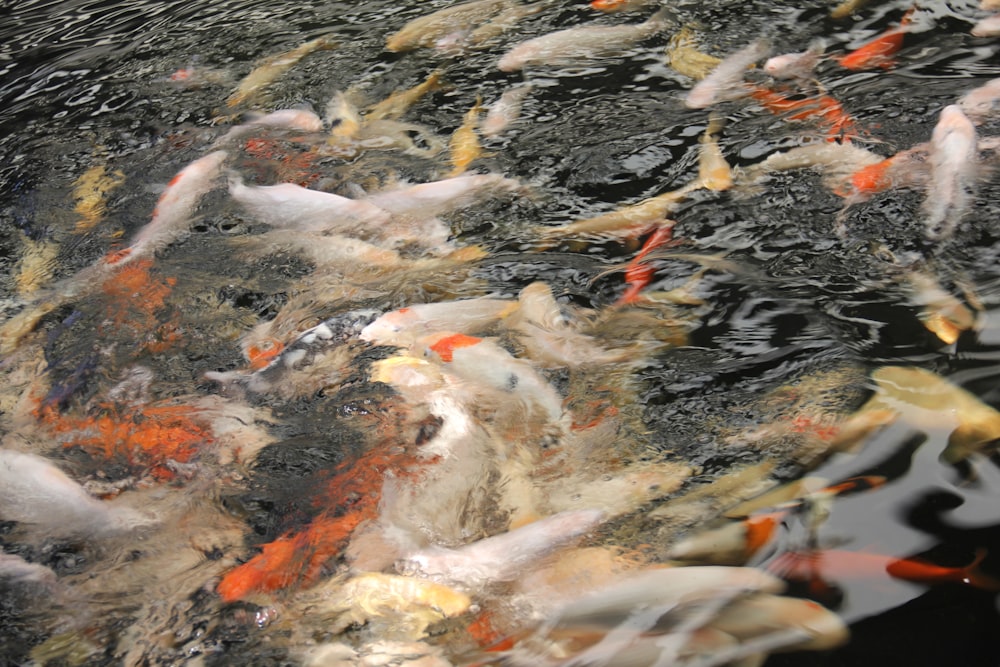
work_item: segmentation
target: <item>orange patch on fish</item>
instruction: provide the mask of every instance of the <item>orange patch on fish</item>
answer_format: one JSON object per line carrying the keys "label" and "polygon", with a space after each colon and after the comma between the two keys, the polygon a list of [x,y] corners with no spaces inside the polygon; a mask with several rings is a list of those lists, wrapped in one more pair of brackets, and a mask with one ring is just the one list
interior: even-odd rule
{"label": "orange patch on fish", "polygon": [[167,305],[167,300],[177,282],[175,277],[160,277],[153,272],[153,261],[146,258],[125,265],[103,283],[102,290],[105,296],[105,320],[113,324],[113,329],[107,331],[103,326],[98,328],[99,333],[113,336],[117,339],[131,337],[131,343],[141,350],[157,353],[166,350],[181,340],[179,328],[179,313]]}
{"label": "orange patch on fish", "polygon": [[646,241],[636,256],[630,261],[625,270],[625,279],[628,287],[616,304],[626,304],[633,303],[638,300],[639,294],[652,280],[655,273],[653,268],[643,261],[655,249],[671,242],[674,223],[666,220]]}
{"label": "orange patch on fish", "polygon": [[61,415],[54,407],[42,405],[34,413],[52,433],[59,435],[64,447],[80,447],[92,454],[110,461],[124,459],[129,466],[142,469],[158,480],[171,480],[175,475],[168,465],[172,462],[183,463],[191,461],[205,445],[213,441],[210,431],[197,422],[197,409],[184,405],[155,406],[151,405],[124,407],[107,403],[97,405],[96,415],[80,417]]}
{"label": "orange patch on fish", "polygon": [[746,530],[746,554],[748,558],[754,554],[771,541],[777,528],[785,517],[785,512],[774,512],[755,516],[748,517],[744,522]]}
{"label": "orange patch on fish", "polygon": [[246,355],[251,369],[256,371],[266,367],[283,351],[284,347],[283,343],[277,339],[273,338],[269,338],[260,345],[252,345],[247,348]]}
{"label": "orange patch on fish", "polygon": [[442,361],[449,362],[453,362],[453,355],[455,350],[460,348],[469,347],[479,344],[484,339],[462,334],[453,334],[440,339],[430,346],[431,350],[438,354]]}
{"label": "orange patch on fish", "polygon": [[752,89],[750,96],[773,114],[789,114],[787,119],[798,121],[811,120],[826,129],[828,142],[858,135],[853,118],[845,111],[840,103],[830,95],[822,94],[801,99],[797,94],[788,94],[765,87],[758,86]]}

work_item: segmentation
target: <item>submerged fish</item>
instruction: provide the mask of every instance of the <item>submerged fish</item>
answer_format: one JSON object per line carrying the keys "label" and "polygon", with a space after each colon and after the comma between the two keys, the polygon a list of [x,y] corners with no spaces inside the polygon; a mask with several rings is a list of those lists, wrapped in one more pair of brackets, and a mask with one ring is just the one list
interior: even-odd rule
{"label": "submerged fish", "polygon": [[727,100],[739,99],[748,95],[750,90],[743,80],[743,76],[746,70],[769,53],[770,45],[766,40],[758,39],[725,58],[711,72],[691,89],[685,99],[685,104],[688,108],[703,109]]}
{"label": "submerged fish", "polygon": [[482,297],[425,304],[416,304],[383,314],[360,332],[360,339],[378,345],[408,346],[425,336],[442,331],[453,331],[466,334],[476,334],[517,310],[518,303],[511,300]]}
{"label": "submerged fish", "polygon": [[573,65],[582,60],[606,57],[619,54],[641,41],[667,28],[672,24],[671,13],[664,8],[642,23],[629,25],[609,26],[585,26],[565,29],[522,42],[509,50],[498,62],[499,69],[507,73],[534,66],[548,66]]}
{"label": "submerged fish", "polygon": [[495,137],[503,132],[519,119],[523,102],[532,89],[532,84],[522,84],[507,89],[495,102],[488,107],[487,114],[480,126],[480,131],[484,137]]}
{"label": "submerged fish", "polygon": [[178,238],[187,230],[202,196],[214,188],[228,154],[220,150],[209,154],[191,163],[173,177],[160,197],[153,212],[151,221],[140,229],[129,246],[108,256],[105,260],[107,264],[118,265],[152,255]]}
{"label": "submerged fish", "polygon": [[975,123],[981,123],[989,117],[1000,110],[1000,78],[995,78],[963,95],[956,103],[963,112]]}
{"label": "submerged fish", "polygon": [[88,169],[78,177],[74,184],[73,196],[76,203],[74,209],[80,217],[76,224],[76,232],[82,232],[92,229],[103,217],[106,209],[106,201],[109,193],[124,183],[126,177],[119,169],[109,173],[105,164],[98,164]]}
{"label": "submerged fish", "polygon": [[482,109],[481,98],[477,96],[475,103],[465,114],[462,124],[454,132],[449,142],[450,162],[453,168],[446,176],[454,177],[464,173],[469,164],[484,154],[476,130],[478,126],[480,113]]}
{"label": "submerged fish", "polygon": [[957,105],[949,105],[943,109],[932,134],[930,156],[931,170],[930,183],[924,204],[926,232],[928,238],[938,240],[950,235],[968,208],[978,155],[976,131],[972,123]]}
{"label": "submerged fish", "polygon": [[890,68],[896,63],[893,57],[902,46],[905,35],[909,29],[915,7],[907,11],[903,17],[899,26],[887,30],[869,42],[845,55],[835,58],[844,68],[856,71],[869,69],[877,67]]}
{"label": "submerged fish", "polygon": [[1000,14],[997,14],[980,20],[970,29],[970,34],[976,37],[995,37],[1000,36]]}
{"label": "submerged fish", "polygon": [[363,116],[366,122],[384,119],[398,119],[408,110],[422,98],[432,91],[440,90],[446,85],[444,81],[440,70],[434,70],[423,82],[407,89],[394,92],[387,98],[370,107]]}
{"label": "submerged fish", "polygon": [[698,50],[693,30],[689,26],[685,26],[671,38],[666,51],[666,60],[668,65],[677,72],[698,81],[702,80],[721,64],[722,59],[702,52]]}
{"label": "submerged fish", "polygon": [[411,50],[421,47],[433,47],[438,40],[458,30],[479,25],[488,21],[505,9],[516,4],[515,0],[475,0],[471,2],[461,3],[418,18],[409,22],[398,31],[386,38],[386,50],[397,52]]}
{"label": "submerged fish", "polygon": [[332,35],[325,35],[304,43],[289,51],[269,57],[261,64],[253,69],[238,85],[235,91],[227,98],[226,103],[228,107],[232,108],[253,100],[260,92],[306,56],[317,50],[335,48],[337,44]]}
{"label": "submerged fish", "polygon": [[826,42],[822,39],[817,39],[810,44],[806,51],[781,55],[772,57],[765,62],[764,72],[777,79],[807,79],[812,75],[826,48]]}

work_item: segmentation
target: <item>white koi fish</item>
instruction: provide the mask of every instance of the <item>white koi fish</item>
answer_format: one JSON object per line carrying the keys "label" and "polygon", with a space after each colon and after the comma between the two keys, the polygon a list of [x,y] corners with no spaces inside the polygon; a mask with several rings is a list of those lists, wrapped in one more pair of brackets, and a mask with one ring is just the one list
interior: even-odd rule
{"label": "white koi fish", "polygon": [[358,235],[361,229],[378,227],[387,224],[391,217],[390,213],[368,201],[352,199],[331,193],[313,190],[289,183],[270,186],[248,186],[243,183],[242,178],[235,174],[230,176],[229,187],[230,195],[254,217],[274,227],[309,232],[336,232]]}
{"label": "white koi fish", "polygon": [[507,89],[488,109],[487,114],[480,126],[480,131],[483,136],[491,138],[497,136],[503,132],[519,119],[523,102],[532,89],[531,84],[523,84]]}
{"label": "white koi fish", "polygon": [[769,75],[777,79],[808,79],[821,59],[826,47],[826,42],[822,39],[816,39],[809,46],[806,51],[781,55],[772,57],[766,61],[763,70]]}
{"label": "white koi fish", "polygon": [[366,201],[393,214],[402,214],[417,218],[429,218],[455,211],[473,204],[481,198],[525,190],[523,185],[516,180],[504,177],[498,174],[468,174],[422,184],[401,187],[399,189],[376,193],[368,197]]}
{"label": "white koi fish", "polygon": [[970,34],[976,37],[995,37],[1000,36],[1000,13],[980,20],[970,29]]}
{"label": "white koi fish", "polygon": [[932,134],[930,159],[931,165],[931,181],[924,207],[926,215],[926,233],[929,239],[940,239],[950,235],[967,208],[978,154],[976,131],[971,121],[957,105],[949,105],[942,110],[939,121]]}
{"label": "white koi fish", "polygon": [[707,76],[695,85],[689,92],[685,100],[686,107],[694,109],[707,108],[723,101],[742,98],[748,94],[748,90],[743,81],[744,72],[755,63],[769,54],[770,46],[766,40],[758,39],[736,52],[728,56]]}
{"label": "white koi fish", "polygon": [[957,101],[957,105],[969,118],[973,123],[978,124],[1000,110],[1000,78],[995,78],[968,92]]}
{"label": "white koi fish", "polygon": [[359,335],[362,340],[378,345],[409,346],[424,336],[441,331],[452,331],[467,334],[475,334],[487,328],[515,311],[519,303],[509,300],[481,297],[477,298],[414,305],[386,313],[364,328]]}
{"label": "white koi fish", "polygon": [[214,142],[213,146],[219,146],[237,139],[259,128],[269,128],[299,130],[306,132],[320,132],[323,128],[323,121],[312,111],[297,109],[284,109],[265,114],[246,113],[246,122],[232,128],[224,135]]}
{"label": "white koi fish", "polygon": [[103,502],[89,495],[84,488],[52,463],[42,457],[0,448],[0,515],[4,520],[15,521],[48,535],[67,538],[85,538],[111,535],[152,523],[151,519],[132,510]]}
{"label": "white koi fish", "polygon": [[668,10],[664,8],[644,22],[637,24],[610,26],[586,26],[570,28],[543,35],[520,43],[508,51],[498,62],[499,70],[506,72],[512,72],[535,66],[549,66],[572,65],[580,61],[618,55],[640,42],[662,31],[672,24]]}
{"label": "white koi fish", "polygon": [[600,510],[583,509],[561,512],[510,531],[477,541],[456,549],[433,547],[409,554],[395,564],[397,571],[407,575],[425,577],[432,580],[473,589],[492,583],[514,580],[541,558],[595,528],[606,519],[606,515]]}
{"label": "white koi fish", "polygon": [[130,246],[106,258],[107,264],[119,264],[153,254],[173,242],[187,230],[198,204],[203,196],[214,188],[227,156],[226,151],[215,151],[191,163],[173,177],[159,199],[153,212],[151,221],[138,232]]}

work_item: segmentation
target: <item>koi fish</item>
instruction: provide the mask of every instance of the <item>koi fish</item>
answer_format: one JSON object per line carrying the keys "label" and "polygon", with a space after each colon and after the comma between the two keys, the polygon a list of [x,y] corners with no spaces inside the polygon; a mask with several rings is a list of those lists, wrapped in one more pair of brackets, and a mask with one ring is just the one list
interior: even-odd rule
{"label": "koi fish", "polygon": [[826,42],[821,38],[812,41],[806,51],[781,55],[772,57],[765,62],[764,72],[777,79],[809,79],[824,53],[826,48]]}
{"label": "koi fish", "polygon": [[541,0],[531,4],[513,4],[482,25],[461,33],[461,38],[456,42],[446,46],[439,41],[435,46],[440,50],[460,51],[465,48],[482,47],[490,43],[511,29],[525,17],[539,13],[550,4],[552,0]]}
{"label": "koi fish", "polygon": [[454,177],[464,173],[469,164],[484,154],[476,130],[479,123],[479,116],[482,109],[481,98],[477,96],[475,103],[466,113],[462,124],[454,132],[449,142],[450,156],[450,162],[453,168],[446,177]]}
{"label": "koi fish", "polygon": [[74,210],[80,217],[76,224],[75,231],[80,232],[91,230],[103,218],[106,208],[107,197],[110,192],[125,182],[125,176],[119,169],[109,173],[105,165],[99,164],[88,169],[73,182],[73,195],[75,202]]}
{"label": "koi fish", "polygon": [[586,26],[570,28],[543,35],[520,43],[511,48],[498,62],[499,70],[506,72],[520,71],[526,67],[572,65],[581,60],[601,58],[620,54],[638,42],[653,36],[671,25],[670,12],[664,8],[644,22],[638,24],[611,26]]}
{"label": "koi fish", "polygon": [[482,297],[472,299],[413,305],[383,314],[361,330],[359,338],[364,341],[379,345],[409,346],[424,336],[444,330],[470,334],[478,333],[511,314],[518,309],[518,303],[511,300]]}
{"label": "koi fish", "polygon": [[247,186],[238,174],[232,173],[229,182],[230,196],[255,218],[274,227],[309,232],[337,232],[355,235],[377,235],[378,228],[387,225],[392,217],[389,212],[366,200],[357,200],[330,193],[313,190],[289,183],[267,186]]}
{"label": "koi fish", "polygon": [[160,197],[153,212],[151,221],[140,229],[129,246],[106,257],[106,264],[117,265],[150,255],[167,246],[185,232],[202,197],[214,188],[228,154],[220,150],[209,154],[191,163],[173,177]]}
{"label": "koi fish", "polygon": [[593,0],[588,4],[592,8],[607,13],[623,11],[632,11],[644,9],[648,6],[654,4],[654,0]]}
{"label": "koi fish", "polygon": [[375,193],[367,197],[366,201],[395,215],[405,215],[414,218],[429,218],[449,213],[471,205],[481,198],[523,191],[524,187],[519,181],[496,174],[469,174],[421,184],[404,186],[397,189]]}
{"label": "koi fish", "polygon": [[926,234],[928,238],[936,240],[949,236],[968,208],[971,188],[978,156],[976,131],[972,123],[957,105],[949,105],[942,110],[939,121],[932,132],[930,158],[931,167],[929,188],[923,207],[926,214]]}
{"label": "koi fish", "polygon": [[855,124],[853,119],[836,99],[825,93],[800,99],[797,94],[788,94],[765,87],[758,86],[751,89],[748,95],[773,114],[787,114],[788,120],[800,121],[809,120],[818,124],[826,130],[828,141],[833,141],[856,134]]}
{"label": "koi fish", "polygon": [[666,50],[666,64],[679,73],[698,81],[702,80],[721,64],[722,59],[709,55],[698,50],[694,34],[691,28],[685,25],[676,34],[671,37]]}
{"label": "koi fish", "polygon": [[529,363],[512,355],[499,345],[489,340],[458,333],[442,333],[425,338],[422,342],[428,358],[438,361],[444,368],[470,383],[482,385],[492,390],[521,397],[529,409],[538,408],[549,423],[559,423],[563,415],[562,398],[543,376]]}
{"label": "koi fish", "polygon": [[350,101],[345,93],[338,90],[332,96],[326,107],[325,114],[325,119],[330,128],[331,142],[337,143],[347,139],[354,139],[359,136],[364,122],[356,106]]}
{"label": "koi fish", "polygon": [[30,454],[0,448],[0,517],[23,524],[30,529],[47,535],[65,538],[87,538],[113,535],[153,523],[152,519],[132,509],[103,502],[89,495],[84,488],[47,459]]}
{"label": "koi fish", "polygon": [[869,0],[845,0],[838,4],[830,13],[830,17],[836,19],[846,18],[858,10],[862,8],[867,4]]}
{"label": "koi fish", "polygon": [[[807,168],[822,170],[824,184],[836,193],[848,194],[851,188],[865,187],[865,192],[869,191],[864,170],[883,161],[881,157],[852,143],[821,142],[808,144],[769,155],[766,159],[745,169],[742,174],[744,182],[755,182],[774,172]],[[858,185],[852,182],[856,176],[859,180]]]}
{"label": "koi fish", "polygon": [[692,109],[704,109],[724,101],[743,98],[749,94],[751,89],[743,82],[743,76],[746,70],[759,60],[767,56],[770,51],[770,44],[766,40],[758,39],[725,58],[703,79],[696,84],[688,93],[685,99],[685,105]]}
{"label": "koi fish", "polygon": [[974,329],[976,322],[975,316],[969,308],[952,294],[944,290],[938,281],[931,273],[921,270],[907,272],[907,278],[913,290],[913,299],[915,304],[922,307],[919,316],[925,327],[946,344],[950,345],[957,341],[962,332]]}
{"label": "koi fish", "polygon": [[942,566],[920,558],[900,558],[876,553],[835,550],[819,550],[805,553],[787,552],[779,556],[768,564],[767,570],[786,579],[809,581],[819,577],[837,580],[845,580],[883,577],[887,575],[894,578],[921,584],[959,583],[991,591],[1000,590],[1000,581],[980,571],[979,566],[986,556],[986,550],[980,549],[976,553],[973,561],[966,566],[952,567]]}
{"label": "koi fish", "polygon": [[213,143],[214,147],[222,146],[226,143],[233,141],[258,128],[271,128],[300,130],[306,132],[320,132],[323,128],[323,121],[312,111],[297,109],[284,109],[265,114],[246,114],[247,121],[230,129],[227,133]]}
{"label": "koi fish", "polygon": [[439,39],[464,28],[483,24],[506,8],[516,4],[511,0],[475,0],[471,2],[461,3],[418,18],[409,22],[398,31],[386,38],[386,49],[395,52],[407,51],[422,47],[433,47]]}
{"label": "koi fish", "polygon": [[422,82],[413,87],[400,91],[393,92],[390,96],[374,105],[365,112],[364,117],[366,122],[385,119],[398,119],[410,108],[430,92],[443,89],[446,85],[444,81],[440,70],[435,70]]}
{"label": "koi fish", "polygon": [[929,154],[929,144],[920,144],[909,149],[898,153],[888,158],[862,167],[850,175],[846,185],[834,190],[835,194],[846,197],[848,205],[866,200],[878,193],[897,187],[925,187],[929,179],[929,170],[926,164]]}
{"label": "koi fish", "polygon": [[959,108],[969,117],[972,122],[977,124],[982,122],[990,116],[1000,110],[998,103],[1000,99],[1000,78],[995,78],[968,92],[956,101]]}
{"label": "koi fish", "polygon": [[970,29],[970,34],[976,37],[995,37],[1000,36],[1000,14],[997,14],[980,20]]}
{"label": "koi fish", "polygon": [[728,522],[721,527],[701,532],[679,542],[668,551],[668,558],[679,561],[709,563],[717,565],[742,565],[746,563],[764,547],[772,542],[788,511],[775,511],[751,516],[741,521]]}
{"label": "koi fish", "polygon": [[839,616],[812,600],[772,595],[757,595],[734,601],[709,622],[709,626],[743,641],[752,641],[756,638],[766,639],[771,636],[778,641],[775,647],[784,650],[828,650],[846,643],[849,638],[849,628]]}
{"label": "koi fish", "polygon": [[332,35],[325,35],[304,43],[289,51],[269,57],[261,64],[253,69],[237,86],[236,90],[227,98],[226,103],[228,107],[232,108],[251,100],[262,90],[306,56],[318,50],[335,48],[337,44]]}
{"label": "koi fish", "polygon": [[488,108],[486,116],[480,126],[480,130],[483,136],[491,138],[497,136],[503,132],[519,119],[523,102],[532,89],[532,84],[523,84],[509,88]]}
{"label": "koi fish", "polygon": [[915,8],[913,7],[904,14],[899,26],[887,30],[871,41],[843,56],[834,57],[841,66],[852,71],[859,71],[879,67],[887,69],[892,67],[895,63],[893,57],[902,46],[905,35],[909,30]]}
{"label": "koi fish", "polygon": [[525,570],[544,556],[591,531],[607,518],[601,510],[568,510],[539,520],[509,531],[473,542],[457,549],[435,547],[409,554],[396,564],[396,570],[403,574],[421,577],[466,588],[477,589],[488,584],[514,580],[522,575]]}

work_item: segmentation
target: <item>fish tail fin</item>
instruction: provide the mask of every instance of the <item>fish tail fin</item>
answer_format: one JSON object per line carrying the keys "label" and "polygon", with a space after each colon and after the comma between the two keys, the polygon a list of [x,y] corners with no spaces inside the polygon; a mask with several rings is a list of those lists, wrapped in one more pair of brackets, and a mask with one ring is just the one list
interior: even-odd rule
{"label": "fish tail fin", "polygon": [[981,547],[976,550],[976,554],[974,560],[967,566],[963,570],[964,577],[963,582],[983,590],[995,592],[1000,591],[1000,578],[982,572],[980,565],[987,555],[987,549]]}

